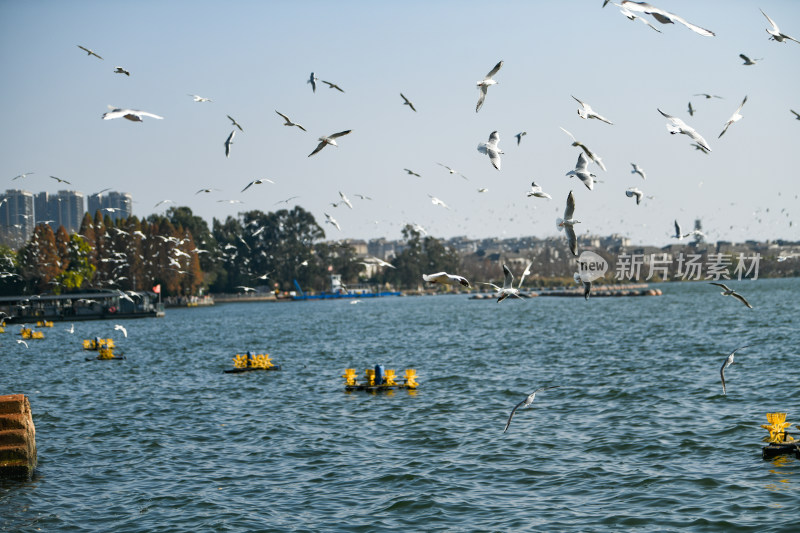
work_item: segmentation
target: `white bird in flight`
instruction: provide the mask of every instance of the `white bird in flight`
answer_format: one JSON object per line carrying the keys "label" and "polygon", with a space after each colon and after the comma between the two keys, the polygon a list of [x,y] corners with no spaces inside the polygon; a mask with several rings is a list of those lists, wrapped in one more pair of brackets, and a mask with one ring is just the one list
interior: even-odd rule
{"label": "white bird in flight", "polygon": [[656,7],[644,2],[638,2],[627,0],[623,0],[620,8],[625,8],[630,11],[644,13],[653,16],[653,18],[662,24],[679,23],[696,33],[703,36],[715,36],[714,32],[695,25],[690,23],[681,17],[662,9]]}
{"label": "white bird in flight", "polygon": [[630,163],[632,167],[631,173],[634,174],[638,174],[643,178],[641,179],[646,179],[646,174],[644,170],[635,163]]}
{"label": "white bird in flight", "polygon": [[757,58],[752,59],[745,55],[745,54],[742,53],[738,56],[744,61],[742,65],[748,66],[755,65],[757,62],[762,60],[763,58]]}
{"label": "white bird in flight", "polygon": [[534,401],[536,393],[545,390],[556,388],[560,386],[551,386],[549,387],[545,387],[539,388],[529,395],[522,401],[515,406],[512,410],[510,414],[504,429],[503,433],[505,433],[509,427],[512,419],[515,413],[520,407],[525,408],[529,408]]}
{"label": "white bird in flight", "polygon": [[193,94],[187,94],[192,97],[194,102],[210,102],[214,101],[209,98],[203,97],[199,95]]}
{"label": "white bird in flight", "polygon": [[723,389],[723,394],[726,395],[726,386],[725,377],[724,373],[726,368],[734,364],[734,354],[739,350],[749,347],[751,345],[746,345],[740,347],[736,349],[728,355],[724,361],[720,371],[721,380]]}
{"label": "white bird in flight", "polygon": [[116,66],[114,72],[114,73],[121,74],[125,74],[126,76],[130,76],[130,72],[119,66]]}
{"label": "white bird in flight", "polygon": [[265,183],[269,183],[274,184],[274,181],[271,180],[266,178],[260,178],[262,179],[257,179],[250,182],[239,192],[243,192],[245,191],[249,188],[254,185],[257,185]]}
{"label": "white bird in flight", "polygon": [[163,119],[164,117],[145,111],[123,108],[116,108],[110,105],[108,107],[111,111],[107,112],[102,115],[102,120],[108,120],[120,118],[124,118],[136,122],[143,122],[143,117],[148,117],[156,119]]}
{"label": "white bird in flight", "polygon": [[635,197],[636,199],[636,204],[639,205],[643,196],[643,192],[637,188],[635,187],[629,187],[625,192],[626,196],[629,197]]}
{"label": "white bird in flight", "polygon": [[576,283],[583,285],[584,291],[584,296],[585,300],[588,300],[590,295],[592,285],[592,281],[583,277],[577,272],[573,274],[573,278]]}
{"label": "white bird in flight", "polygon": [[595,175],[588,171],[588,161],[584,153],[580,152],[575,168],[564,175],[569,176],[577,176],[589,190],[593,189]]}
{"label": "white bird in flight", "polygon": [[559,231],[564,230],[567,236],[570,250],[574,256],[578,256],[577,249],[578,251],[577,238],[573,226],[578,223],[580,223],[580,221],[574,219],[575,201],[571,190],[568,195],[563,219],[561,218],[557,218],[557,228]]}
{"label": "white bird in flight", "polygon": [[353,209],[352,203],[350,201],[347,197],[343,192],[339,191],[339,195],[342,200],[343,203],[347,205],[350,209]]}
{"label": "white bird in flight", "polygon": [[723,283],[709,282],[711,284],[723,288],[723,290],[720,294],[724,295],[728,295],[732,296],[742,302],[748,308],[752,309],[753,307],[743,296],[735,291],[736,290],[731,289],[724,284]]}
{"label": "white bird in flight", "polygon": [[444,202],[436,197],[429,194],[428,195],[431,199],[432,204],[434,205],[438,205],[443,207],[446,209],[450,209]]}
{"label": "white bird in flight", "polygon": [[762,10],[760,10],[767,19],[771,25],[773,29],[766,29],[767,33],[771,34],[770,40],[774,40],[778,42],[783,42],[787,39],[795,42],[800,43],[798,40],[792,37],[781,32],[779,28],[775,22]]}
{"label": "white bird in flight", "polygon": [[744,117],[740,113],[743,107],[747,100],[747,96],[745,96],[739,107],[738,107],[736,111],[729,119],[726,123],[723,130],[719,135],[718,138],[721,138],[722,136],[733,123],[738,121]]}
{"label": "white bird in flight", "polygon": [[344,90],[340,88],[337,84],[323,80],[319,80],[323,83],[328,85],[330,89],[335,89],[343,93],[345,92]]}
{"label": "white bird in flight", "polygon": [[493,166],[498,170],[500,170],[501,164],[500,154],[505,153],[498,148],[499,138],[499,134],[496,130],[490,134],[488,142],[479,144],[477,149],[481,153],[488,155]]}
{"label": "white bird in flight", "polygon": [[571,95],[573,99],[577,101],[581,105],[581,109],[578,109],[577,112],[582,119],[595,119],[599,120],[608,124],[613,124],[611,121],[595,112],[590,105]]}
{"label": "white bird in flight", "polygon": [[123,335],[127,338],[127,331],[125,327],[121,325],[117,324],[114,327],[115,331],[116,330],[122,331]]}
{"label": "white bird in flight", "polygon": [[498,83],[493,78],[503,65],[503,61],[501,59],[495,66],[484,78],[484,79],[477,82],[477,86],[480,92],[478,101],[476,107],[476,112],[479,111],[483,104],[487,93],[488,87]]}
{"label": "white bird in flight", "polygon": [[94,56],[102,60],[103,58],[93,51],[83,46],[77,44],[78,48],[79,48],[85,51],[86,51],[89,56]]}
{"label": "white bird in flight", "polygon": [[304,131],[307,131],[303,126],[290,120],[289,117],[284,114],[279,112],[276,110],[275,112],[283,118],[285,122],[283,125],[286,126],[295,126]]}
{"label": "white bird in flight", "polygon": [[[513,284],[514,277],[507,265],[503,264],[504,280],[503,286],[502,288],[492,283],[484,282],[480,284],[492,286],[497,292],[498,297],[497,302],[499,303],[510,296],[521,299],[523,298],[519,294],[519,289],[514,287]],[[523,278],[524,280],[524,273]]]}
{"label": "white bird in flight", "polygon": [[570,132],[562,127],[559,128],[569,136],[570,136],[573,141],[571,145],[576,147],[580,147],[589,158],[599,166],[602,170],[606,171],[606,168],[600,157],[592,151],[585,145],[577,140]]}
{"label": "white bird in flight", "polygon": [[316,92],[316,82],[319,78],[315,76],[315,72],[311,72],[309,79],[307,80],[307,84],[311,84],[312,88],[312,92]]}
{"label": "white bird in flight", "polygon": [[19,344],[23,344],[27,349],[28,347],[28,345],[26,341],[18,339],[17,342]]}
{"label": "white bird in flight", "polygon": [[412,111],[416,112],[416,110],[412,102],[401,93],[400,94],[404,101],[403,105],[408,105]]}
{"label": "white bird in flight", "polygon": [[[447,169],[450,175],[451,174],[457,174],[459,175],[466,180],[468,180],[468,178],[464,175],[458,171],[448,166],[441,163],[437,162],[437,164]],[[417,176],[419,176],[418,173]]]}
{"label": "white bird in flight", "polygon": [[670,134],[685,134],[691,138],[706,151],[710,152],[711,150],[704,138],[694,129],[678,118],[665,113],[659,109],[657,109],[661,115],[667,118],[669,122],[666,126]]}
{"label": "white bird in flight", "polygon": [[519,146],[521,142],[522,137],[528,134],[526,131],[523,131],[516,134],[515,137],[517,140],[517,145]]}
{"label": "white bird in flight", "polygon": [[349,134],[353,130],[346,130],[344,131],[321,137],[318,139],[320,142],[313,152],[306,157],[310,157],[322,150],[326,145],[338,146],[335,140],[337,138]]}
{"label": "white bird in flight", "polygon": [[471,286],[469,282],[464,276],[449,274],[446,272],[438,272],[430,275],[424,274],[422,276],[424,281],[434,284],[441,284],[457,286],[457,285],[461,285],[470,289]]}
{"label": "white bird in flight", "polygon": [[549,194],[544,192],[541,186],[539,186],[534,180],[531,184],[531,188],[527,195],[529,197],[544,198],[549,199],[553,198]]}
{"label": "white bird in flight", "polygon": [[620,8],[620,12],[630,20],[637,20],[637,19],[657,32],[661,33],[661,31],[659,30],[646,19],[637,15],[622,5],[615,3],[613,4]]}
{"label": "white bird in flight", "polygon": [[233,125],[243,132],[243,128],[241,126],[234,118],[229,115],[226,115],[229,120],[231,121],[232,125]]}
{"label": "white bird in flight", "polygon": [[329,223],[333,225],[341,232],[341,228],[339,224],[333,217],[326,213],[323,214],[326,218],[326,223]]}
{"label": "white bird in flight", "polygon": [[225,148],[225,152],[226,158],[229,157],[230,153],[230,148],[234,141],[233,141],[235,134],[235,130],[232,130],[228,137],[227,138],[224,144]]}

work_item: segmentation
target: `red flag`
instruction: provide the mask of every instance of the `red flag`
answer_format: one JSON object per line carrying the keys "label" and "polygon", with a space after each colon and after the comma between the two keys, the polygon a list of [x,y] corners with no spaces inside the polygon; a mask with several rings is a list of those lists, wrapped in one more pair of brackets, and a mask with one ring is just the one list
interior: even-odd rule
{"label": "red flag", "polygon": [[161,284],[158,284],[152,288],[152,291],[157,294],[160,294],[161,290]]}

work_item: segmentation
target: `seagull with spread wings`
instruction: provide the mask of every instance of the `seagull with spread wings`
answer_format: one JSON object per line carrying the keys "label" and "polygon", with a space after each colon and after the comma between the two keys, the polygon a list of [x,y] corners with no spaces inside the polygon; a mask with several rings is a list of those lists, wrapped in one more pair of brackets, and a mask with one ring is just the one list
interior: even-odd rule
{"label": "seagull with spread wings", "polygon": [[567,176],[577,176],[589,190],[593,190],[594,180],[597,176],[588,171],[588,161],[584,153],[582,151],[579,155],[578,160],[574,169],[566,173]]}
{"label": "seagull with spread wings", "polygon": [[416,110],[412,102],[401,93],[400,94],[404,101],[403,105],[405,105],[409,106],[412,111],[416,112]]}
{"label": "seagull with spread wings", "polygon": [[529,408],[534,401],[536,393],[545,390],[556,388],[560,386],[551,386],[549,387],[545,387],[539,388],[529,395],[522,401],[515,406],[512,410],[510,414],[504,429],[503,433],[505,433],[509,427],[512,419],[519,408]]}
{"label": "seagull with spread wings", "polygon": [[225,152],[226,158],[229,157],[230,153],[230,149],[232,145],[235,142],[233,141],[235,134],[235,130],[234,131],[233,129],[227,138],[224,144],[225,148]]}
{"label": "seagull with spread wings", "polygon": [[645,2],[637,2],[629,0],[623,0],[620,7],[630,11],[643,13],[649,15],[662,24],[679,23],[696,33],[703,36],[714,36],[716,33],[690,23],[681,17],[667,11],[654,6]]}
{"label": "seagull with spread wings", "polygon": [[531,189],[527,194],[527,198],[532,196],[537,198],[541,198],[552,199],[551,195],[543,191],[542,187],[538,185],[535,181],[531,181]]}
{"label": "seagull with spread wings", "polygon": [[503,264],[504,280],[503,286],[499,287],[492,283],[486,282],[482,282],[479,284],[488,285],[494,288],[497,292],[498,297],[497,302],[499,303],[510,296],[517,298],[522,299],[519,293],[519,289],[514,287],[513,284],[514,277],[507,265]]}
{"label": "seagull with spread wings", "polygon": [[574,219],[575,201],[572,190],[570,191],[567,198],[565,211],[563,218],[557,218],[557,228],[559,231],[564,230],[567,236],[570,250],[574,256],[578,255],[578,250],[577,237],[574,230],[574,225],[581,222]]}
{"label": "seagull with spread wings", "polygon": [[499,138],[499,134],[496,130],[490,134],[488,142],[479,144],[477,149],[481,153],[488,155],[493,166],[498,170],[500,170],[501,164],[500,154],[505,153],[498,148]]}
{"label": "seagull with spread wings", "polygon": [[743,296],[735,291],[736,290],[731,289],[724,284],[723,283],[709,282],[711,284],[722,288],[724,290],[720,294],[724,295],[728,295],[732,296],[742,302],[748,308],[752,309],[753,307]]}
{"label": "seagull with spread wings", "polygon": [[770,40],[774,40],[777,42],[783,42],[788,39],[795,42],[800,43],[798,40],[786,34],[782,33],[777,25],[767,14],[760,10],[770,23],[773,28],[765,30],[771,35]]}
{"label": "seagull with spread wings", "polygon": [[346,130],[344,131],[321,137],[318,140],[320,141],[318,145],[313,152],[306,157],[310,157],[322,150],[325,146],[330,145],[338,147],[335,139],[348,134],[353,130]]}
{"label": "seagull with spread wings", "polygon": [[307,131],[303,126],[298,123],[296,123],[289,119],[289,117],[284,114],[279,112],[276,110],[275,112],[284,119],[285,123],[282,125],[287,126],[295,126],[304,131]]}
{"label": "seagull with spread wings", "polygon": [[148,117],[161,120],[163,117],[149,112],[138,110],[123,108],[116,108],[110,105],[107,107],[111,110],[103,114],[102,119],[105,120],[110,120],[119,118],[123,118],[135,122],[143,122],[143,117]]}
{"label": "seagull with spread wings", "polygon": [[573,139],[572,146],[579,147],[583,150],[585,154],[603,170],[606,171],[606,168],[600,157],[592,151],[584,144],[576,140],[576,138],[567,130],[562,127],[560,129]]}
{"label": "seagull with spread wings", "polygon": [[234,118],[229,115],[226,115],[229,120],[231,121],[232,125],[236,127],[241,131],[243,132],[243,130],[241,126]]}
{"label": "seagull with spread wings", "polygon": [[691,138],[706,151],[710,152],[711,150],[704,138],[693,128],[680,119],[667,114],[659,109],[657,109],[661,115],[667,118],[669,122],[666,126],[670,134],[685,134]]}
{"label": "seagull with spread wings", "polygon": [[245,191],[252,186],[261,184],[266,183],[274,184],[274,181],[271,180],[266,178],[260,178],[262,179],[257,179],[250,182],[239,192],[243,192]]}
{"label": "seagull with spread wings", "polygon": [[747,100],[747,96],[745,96],[742,102],[735,112],[726,123],[723,130],[719,135],[718,138],[721,138],[722,136],[733,123],[738,121],[744,117],[740,113],[743,107]]}
{"label": "seagull with spread wings", "polygon": [[498,82],[492,78],[498,73],[504,62],[501,59],[495,66],[484,78],[476,83],[480,93],[476,108],[476,112],[479,111],[483,104],[487,93],[488,87],[498,83]]}
{"label": "seagull with spread wings", "polygon": [[323,80],[319,80],[323,83],[328,85],[330,89],[335,89],[343,93],[345,92],[344,90],[340,88],[337,84]]}
{"label": "seagull with spread wings", "polygon": [[464,276],[449,274],[446,272],[438,272],[430,275],[426,274],[422,275],[424,281],[434,284],[452,285],[454,286],[461,285],[470,289],[471,286],[469,282]]}
{"label": "seagull with spread wings", "polygon": [[84,50],[89,56],[94,56],[102,60],[103,58],[93,51],[83,46],[79,45],[77,45],[80,49]]}
{"label": "seagull with spread wings", "polygon": [[573,99],[577,101],[582,107],[576,111],[582,119],[596,119],[611,125],[613,124],[611,121],[595,112],[590,105],[571,95]]}
{"label": "seagull with spread wings", "polygon": [[739,350],[749,347],[751,345],[746,345],[738,348],[734,350],[728,355],[724,361],[720,370],[720,374],[723,390],[723,394],[726,395],[725,369],[733,364],[734,364],[734,354]]}

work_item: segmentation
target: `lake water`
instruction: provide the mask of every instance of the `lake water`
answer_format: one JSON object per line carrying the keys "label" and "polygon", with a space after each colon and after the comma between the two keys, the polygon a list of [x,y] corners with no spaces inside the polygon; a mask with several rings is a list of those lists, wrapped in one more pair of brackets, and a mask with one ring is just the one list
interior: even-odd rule
{"label": "lake water", "polygon": [[[527,300],[479,301],[460,295],[307,302],[224,304],[212,308],[168,309],[165,319],[126,320],[127,339],[108,321],[76,323],[74,335],[64,323],[45,329],[45,340],[16,344],[17,325],[0,334],[0,394],[25,393],[31,400],[40,462],[32,481],[0,480],[0,531],[754,531],[800,531],[800,461],[789,457],[766,462],[760,457],[767,412],[788,412],[787,421],[800,423],[800,332],[797,325],[800,278],[731,282],[756,308],[751,310],[706,283],[662,284],[663,296],[627,298],[538,298]],[[397,370],[416,368],[420,389],[390,393],[344,392],[343,370],[354,367],[360,373],[378,363]],[[268,352],[283,371],[224,374],[234,353]],[[81,339],[112,336],[127,360],[86,362]],[[531,408],[518,411],[507,433],[502,431],[512,407],[537,387],[561,386],[538,394]],[[728,352],[747,343],[726,375],[728,396],[723,395],[718,371]]]}

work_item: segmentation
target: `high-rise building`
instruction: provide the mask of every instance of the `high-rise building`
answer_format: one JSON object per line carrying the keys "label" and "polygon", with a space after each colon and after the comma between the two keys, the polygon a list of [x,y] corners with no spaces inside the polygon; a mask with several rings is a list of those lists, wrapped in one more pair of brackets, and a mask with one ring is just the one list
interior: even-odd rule
{"label": "high-rise building", "polygon": [[130,218],[132,215],[132,197],[130,193],[123,193],[115,191],[111,191],[104,195],[102,193],[98,194],[93,194],[88,197],[88,212],[93,217],[98,210],[102,211],[104,217],[107,215],[113,220]]}
{"label": "high-rise building", "polygon": [[23,245],[32,234],[35,226],[34,211],[34,201],[32,192],[17,189],[15,190],[7,190],[0,198],[0,242],[13,248],[17,248]]}
{"label": "high-rise building", "polygon": [[35,223],[36,225],[44,223],[50,224],[54,231],[58,229],[57,218],[58,218],[56,197],[48,192],[40,192],[34,196]]}
{"label": "high-rise building", "polygon": [[62,226],[70,233],[79,231],[80,227],[85,211],[83,193],[75,191],[62,190],[57,193],[56,199],[57,225]]}

